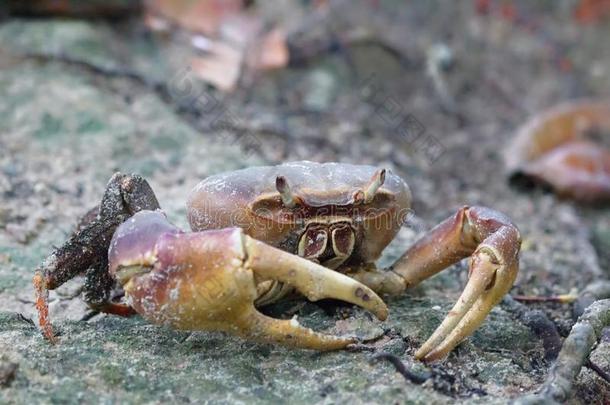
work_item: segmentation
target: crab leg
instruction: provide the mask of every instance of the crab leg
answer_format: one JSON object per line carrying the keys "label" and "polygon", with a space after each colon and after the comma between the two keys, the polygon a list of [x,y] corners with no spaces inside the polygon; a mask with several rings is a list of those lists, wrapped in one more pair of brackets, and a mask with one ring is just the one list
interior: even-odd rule
{"label": "crab leg", "polygon": [[136,311],[152,322],[168,325],[178,329],[223,331],[261,342],[275,342],[289,346],[322,350],[342,349],[355,339],[321,334],[300,326],[296,320],[280,320],[267,317],[256,310],[254,303],[258,295],[256,285],[262,280],[277,280],[293,286],[311,299],[337,298],[359,305],[370,310],[382,320],[387,316],[387,307],[372,290],[356,281],[307,260],[257,241],[245,235],[241,229],[235,228],[189,233],[183,233],[171,225],[159,211],[141,211],[118,228],[111,243],[109,254],[110,271],[123,285],[127,299]]}
{"label": "crab leg", "polygon": [[493,210],[482,207],[464,207],[454,216],[444,221],[416,243],[393,265],[393,271],[404,279],[407,289],[465,257],[471,255],[469,270],[469,280],[460,298],[438,328],[416,353],[416,358],[431,361],[445,357],[462,340],[468,336],[480,325],[491,310],[511,288],[518,271],[518,255],[520,247],[520,236],[518,230],[507,217]]}
{"label": "crab leg", "polygon": [[33,280],[35,295],[35,304],[39,317],[39,326],[44,336],[51,342],[57,342],[49,319],[48,306],[48,291],[57,288],[78,274],[85,272],[87,280],[85,294],[87,302],[96,310],[124,315],[129,315],[131,310],[127,307],[108,302],[109,294],[115,282],[108,275],[106,258],[109,243],[116,228],[120,223],[136,212],[144,209],[153,210],[159,208],[159,204],[149,184],[140,176],[115,173],[109,181],[100,205],[89,211],[83,218],[74,234],[60,247],[55,249],[36,271]]}

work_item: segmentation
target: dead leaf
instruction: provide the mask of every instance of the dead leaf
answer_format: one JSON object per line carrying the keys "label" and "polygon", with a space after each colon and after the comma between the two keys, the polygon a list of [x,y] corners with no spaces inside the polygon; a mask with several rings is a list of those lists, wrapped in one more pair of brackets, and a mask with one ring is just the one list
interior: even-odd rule
{"label": "dead leaf", "polygon": [[526,181],[550,187],[557,195],[588,203],[610,202],[610,150],[598,139],[592,138],[591,133],[610,138],[610,102],[602,101],[580,101],[563,104],[535,116],[521,128],[505,154],[505,159],[511,181],[515,183]]}
{"label": "dead leaf", "polygon": [[278,28],[267,31],[261,18],[244,10],[242,1],[192,0],[171,1],[167,0],[148,0],[147,5],[146,23],[152,29],[165,32],[173,25],[195,33],[191,40],[191,44],[200,54],[192,59],[191,64],[194,73],[201,79],[226,92],[233,91],[245,70],[251,73],[284,67],[288,64],[289,52],[284,31]]}
{"label": "dead leaf", "polygon": [[282,68],[287,66],[289,59],[289,51],[287,43],[286,35],[283,30],[276,28],[268,33],[261,39],[259,43],[255,43],[249,54],[248,61],[249,67],[258,71],[262,71]]}
{"label": "dead leaf", "polygon": [[217,42],[211,42],[209,45],[209,54],[204,57],[197,57],[192,59],[191,66],[194,74],[203,80],[213,85],[222,91],[228,92],[234,89],[239,79],[242,67],[243,52],[228,45]]}
{"label": "dead leaf", "polygon": [[244,5],[242,0],[147,0],[145,3],[146,10],[153,15],[166,19],[186,30],[211,35],[215,34],[223,20],[228,16],[236,14],[242,10]]}
{"label": "dead leaf", "polygon": [[576,6],[574,10],[574,17],[580,24],[590,24],[599,22],[601,20],[610,16],[610,0],[581,0]]}

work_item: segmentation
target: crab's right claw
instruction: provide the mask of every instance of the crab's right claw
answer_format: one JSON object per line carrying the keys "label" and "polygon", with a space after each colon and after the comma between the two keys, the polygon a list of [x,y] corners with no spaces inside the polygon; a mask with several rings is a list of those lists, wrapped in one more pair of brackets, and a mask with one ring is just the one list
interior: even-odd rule
{"label": "crab's right claw", "polygon": [[280,343],[288,346],[322,350],[340,349],[355,341],[354,339],[321,334],[299,325],[296,320],[280,320],[268,317],[257,311],[254,305],[257,295],[257,283],[266,280],[277,280],[292,286],[312,300],[336,298],[362,306],[381,319],[387,318],[387,308],[381,299],[369,288],[350,278],[299,257],[269,246],[245,235],[240,228],[232,228],[192,233],[182,233],[167,221],[161,212],[144,211],[137,214],[117,229],[109,251],[110,270],[124,286],[128,301],[138,313],[153,322],[189,330],[220,330],[253,340]]}

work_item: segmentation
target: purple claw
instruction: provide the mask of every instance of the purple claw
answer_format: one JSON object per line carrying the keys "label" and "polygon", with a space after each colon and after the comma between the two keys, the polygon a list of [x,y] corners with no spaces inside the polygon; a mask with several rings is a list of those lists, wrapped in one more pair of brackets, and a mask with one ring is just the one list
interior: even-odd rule
{"label": "purple claw", "polygon": [[168,221],[164,213],[161,210],[151,211],[144,210],[137,213],[118,227],[113,236],[108,254],[109,258],[109,269],[111,274],[115,277],[120,265],[122,267],[132,264],[136,264],[140,265],[147,264],[153,265],[150,259],[154,258],[156,244],[160,237],[165,234],[173,234],[182,233],[182,231]]}

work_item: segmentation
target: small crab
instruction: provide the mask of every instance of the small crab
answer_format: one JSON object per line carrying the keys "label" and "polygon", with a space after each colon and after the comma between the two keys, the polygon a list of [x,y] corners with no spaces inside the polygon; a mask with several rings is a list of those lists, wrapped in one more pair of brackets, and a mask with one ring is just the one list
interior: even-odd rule
{"label": "small crab", "polygon": [[[257,341],[281,343],[288,346],[324,350],[341,349],[353,343],[355,339],[321,334],[299,325],[296,320],[278,320],[263,315],[255,309],[299,292],[309,299],[335,298],[362,306],[384,321],[388,314],[387,307],[377,294],[398,294],[466,257],[471,256],[468,282],[460,298],[439,327],[415,354],[418,359],[429,361],[441,359],[480,325],[491,310],[511,288],[518,272],[520,235],[515,225],[504,215],[485,207],[464,207],[429,232],[412,246],[388,269],[377,269],[375,262],[403,225],[410,208],[411,194],[405,182],[391,171],[370,166],[333,163],[294,162],[272,167],[254,167],[208,177],[194,188],[187,202],[188,219],[193,232],[183,232],[169,222],[162,212],[148,184],[138,176],[115,175],[109,184],[97,216],[86,224],[37,271],[34,281],[41,328],[48,339],[55,339],[48,319],[47,292],[87,268],[88,301],[101,311],[124,315],[136,312],[152,322],[186,330],[220,330]],[[127,304],[112,301],[114,288],[113,279],[122,287]],[[90,244],[99,252],[90,252]]]}

